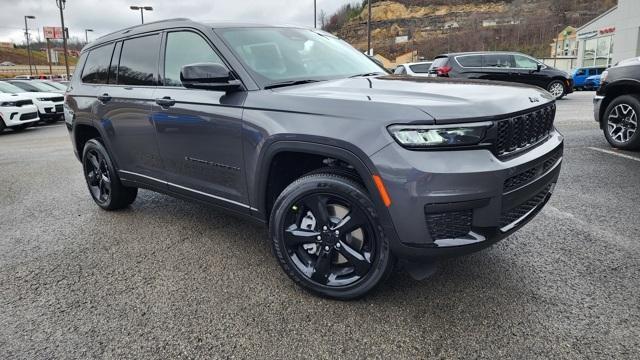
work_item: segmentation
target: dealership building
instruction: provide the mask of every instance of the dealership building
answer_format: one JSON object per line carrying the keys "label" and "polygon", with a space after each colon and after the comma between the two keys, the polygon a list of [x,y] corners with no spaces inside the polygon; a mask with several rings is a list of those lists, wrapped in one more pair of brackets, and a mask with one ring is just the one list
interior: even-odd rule
{"label": "dealership building", "polygon": [[578,58],[578,66],[605,66],[612,65],[622,60],[640,56],[640,0],[618,0],[618,5],[610,9],[581,27],[577,31],[578,48],[577,52]]}

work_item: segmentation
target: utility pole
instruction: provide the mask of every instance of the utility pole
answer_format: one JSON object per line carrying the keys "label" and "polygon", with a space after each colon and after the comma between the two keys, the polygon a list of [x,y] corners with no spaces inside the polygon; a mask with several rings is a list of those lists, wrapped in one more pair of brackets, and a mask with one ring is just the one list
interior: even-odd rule
{"label": "utility pole", "polygon": [[371,49],[371,20],[372,16],[371,13],[371,0],[368,0],[368,12],[367,31],[367,38],[368,38],[367,42],[368,46],[367,50],[367,54],[371,56],[373,55]]}
{"label": "utility pole", "polygon": [[56,4],[60,11],[61,25],[62,29],[63,45],[64,56],[66,72],[66,81],[70,80],[70,74],[68,60],[67,36],[66,28],[65,28],[63,11],[65,7],[66,0],[56,0]]}
{"label": "utility pole", "polygon": [[25,27],[25,32],[27,48],[28,55],[29,69],[29,74],[33,76],[32,69],[32,59],[30,47],[29,32],[27,23],[27,19],[35,19],[35,16],[30,15],[26,15],[25,17],[24,15]]}

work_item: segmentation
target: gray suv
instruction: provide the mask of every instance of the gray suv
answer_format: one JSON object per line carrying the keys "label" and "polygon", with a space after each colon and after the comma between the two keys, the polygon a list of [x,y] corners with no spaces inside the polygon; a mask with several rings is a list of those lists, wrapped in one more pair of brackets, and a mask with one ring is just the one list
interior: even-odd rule
{"label": "gray suv", "polygon": [[506,83],[389,75],[378,64],[331,34],[313,29],[236,24],[202,24],[180,18],[132,27],[102,37],[85,47],[66,95],[65,116],[76,155],[82,163],[88,189],[96,204],[107,211],[125,208],[135,200],[139,187],[220,207],[269,227],[272,251],[286,274],[302,287],[327,298],[352,299],[366,294],[385,279],[398,260],[409,266],[432,263],[435,258],[463,254],[483,249],[514,232],[537,214],[549,198],[558,179],[563,150],[563,137],[554,129],[555,103],[550,94],[540,88]]}

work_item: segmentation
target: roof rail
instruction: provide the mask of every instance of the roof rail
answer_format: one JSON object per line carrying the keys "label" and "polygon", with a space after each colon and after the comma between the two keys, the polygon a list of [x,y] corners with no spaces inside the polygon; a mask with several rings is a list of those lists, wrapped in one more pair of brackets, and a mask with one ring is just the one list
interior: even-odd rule
{"label": "roof rail", "polygon": [[112,32],[104,35],[97,38],[96,41],[110,36],[116,34],[124,34],[129,32],[134,29],[143,27],[149,25],[155,24],[172,21],[189,21],[192,19],[186,18],[170,18],[172,19],[167,19],[155,21],[137,25],[132,26]]}

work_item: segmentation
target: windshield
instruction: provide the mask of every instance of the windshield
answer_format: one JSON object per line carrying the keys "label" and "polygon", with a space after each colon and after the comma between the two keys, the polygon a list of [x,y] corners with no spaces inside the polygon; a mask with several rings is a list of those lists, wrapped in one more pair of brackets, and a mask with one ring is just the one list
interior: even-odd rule
{"label": "windshield", "polygon": [[385,73],[385,71],[366,56],[343,41],[329,34],[306,29],[288,28],[229,28],[218,30],[227,44],[261,86],[268,86],[286,81],[313,80],[317,81],[350,77],[357,75],[375,73]]}
{"label": "windshield", "polygon": [[42,92],[51,92],[52,88],[51,87],[36,81],[29,81],[27,82],[21,82],[17,85],[15,86],[20,87],[20,84],[26,84],[23,86],[27,87],[30,85],[30,86]]}
{"label": "windshield", "polygon": [[11,84],[4,82],[0,82],[0,92],[6,93],[10,93],[14,94],[19,93],[24,93],[25,91]]}
{"label": "windshield", "polygon": [[52,82],[44,81],[40,83],[53,89],[58,90],[66,90],[66,86],[63,85],[58,83]]}

